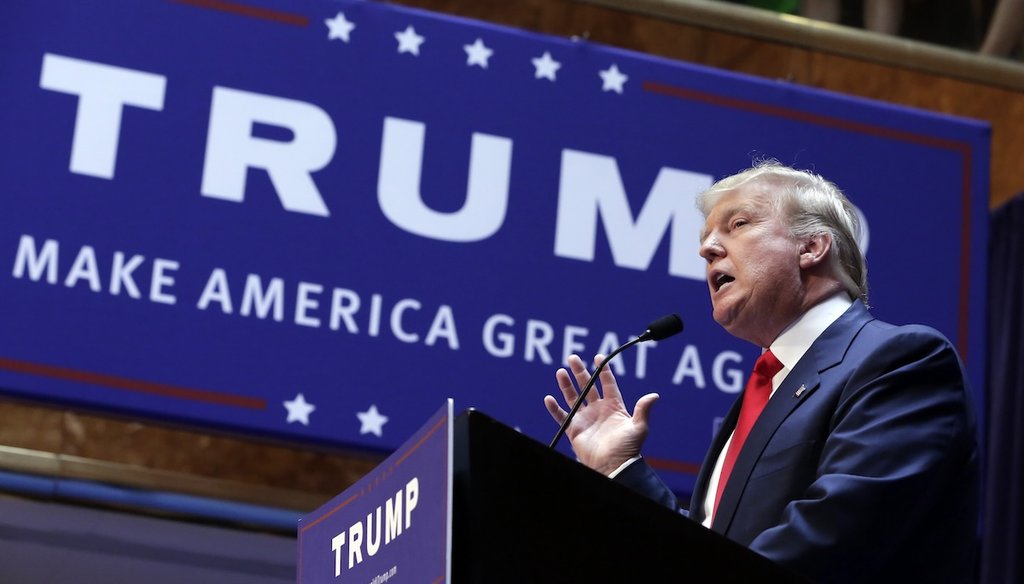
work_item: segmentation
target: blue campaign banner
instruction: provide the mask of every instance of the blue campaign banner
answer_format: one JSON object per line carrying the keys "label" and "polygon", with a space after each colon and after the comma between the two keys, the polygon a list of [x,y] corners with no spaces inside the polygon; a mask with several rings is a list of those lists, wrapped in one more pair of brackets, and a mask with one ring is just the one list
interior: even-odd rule
{"label": "blue campaign banner", "polygon": [[0,4],[0,96],[2,208],[0,215],[0,387],[10,395],[261,436],[384,452],[394,450],[444,398],[484,411],[546,444],[558,429],[541,403],[555,388],[554,371],[574,351],[589,359],[640,334],[653,319],[676,311],[687,323],[683,334],[621,354],[611,363],[628,401],[659,391],[646,453],[674,487],[687,492],[719,418],[740,391],[759,349],[730,336],[713,322],[697,236],[702,223],[693,198],[713,181],[767,157],[821,173],[841,186],[864,214],[873,311],[880,319],[930,324],[949,336],[965,358],[982,412],[989,135],[988,125],[629,52],[577,39],[558,38],[376,2],[337,0],[107,0],[94,2],[9,0]]}
{"label": "blue campaign banner", "polygon": [[392,578],[408,581],[410,573],[418,582],[450,582],[451,576],[453,457],[453,402],[448,401],[412,436],[373,471],[316,510],[300,519],[298,525],[297,584],[317,584],[341,581],[383,584]]}

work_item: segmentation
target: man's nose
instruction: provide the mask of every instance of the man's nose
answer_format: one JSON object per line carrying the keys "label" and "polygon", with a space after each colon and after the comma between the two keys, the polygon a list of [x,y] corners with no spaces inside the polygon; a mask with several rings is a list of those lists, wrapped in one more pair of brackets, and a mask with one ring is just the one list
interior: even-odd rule
{"label": "man's nose", "polygon": [[712,233],[705,237],[700,246],[699,253],[700,256],[710,263],[716,258],[724,255],[724,249],[715,234]]}

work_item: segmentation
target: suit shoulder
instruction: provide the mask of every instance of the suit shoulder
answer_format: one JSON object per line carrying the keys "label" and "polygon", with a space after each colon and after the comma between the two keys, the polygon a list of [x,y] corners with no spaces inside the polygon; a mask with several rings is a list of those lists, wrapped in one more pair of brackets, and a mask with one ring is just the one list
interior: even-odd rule
{"label": "suit shoulder", "polygon": [[964,368],[958,352],[952,342],[940,331],[930,326],[919,324],[897,325],[875,319],[866,323],[853,339],[848,348],[846,358],[852,358],[855,363],[868,363],[878,366],[896,367],[913,363],[923,366],[942,368],[950,374],[958,373],[964,377]]}
{"label": "suit shoulder", "polygon": [[859,342],[872,341],[878,343],[896,343],[900,344],[910,342],[915,344],[953,347],[952,342],[940,331],[930,326],[922,324],[908,324],[898,325],[875,319],[866,324],[858,337]]}

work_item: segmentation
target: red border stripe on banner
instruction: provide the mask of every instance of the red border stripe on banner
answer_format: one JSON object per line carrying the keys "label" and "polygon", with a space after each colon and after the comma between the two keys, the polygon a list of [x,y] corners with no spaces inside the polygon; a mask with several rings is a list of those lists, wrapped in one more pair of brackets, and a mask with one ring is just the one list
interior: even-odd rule
{"label": "red border stripe on banner", "polygon": [[290,13],[252,6],[224,0],[169,0],[177,3],[186,4],[200,8],[209,9],[249,17],[262,19],[289,25],[305,27],[309,25],[309,18],[303,15]]}
{"label": "red border stripe on banner", "polygon": [[19,373],[83,383],[118,389],[163,396],[173,398],[251,409],[266,409],[266,400],[252,397],[183,387],[166,384],[126,378],[99,373],[0,357],[0,369]]}

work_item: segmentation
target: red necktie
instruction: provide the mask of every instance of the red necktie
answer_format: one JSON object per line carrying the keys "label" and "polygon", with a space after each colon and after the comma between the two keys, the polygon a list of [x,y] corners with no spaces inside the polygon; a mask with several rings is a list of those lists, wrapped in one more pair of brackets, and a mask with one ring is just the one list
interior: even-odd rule
{"label": "red necktie", "polygon": [[739,416],[723,465],[717,488],[713,512],[717,512],[718,505],[732,469],[746,438],[755,422],[769,399],[772,389],[772,379],[783,367],[782,363],[769,351],[764,352],[756,361],[753,372],[747,383]]}

